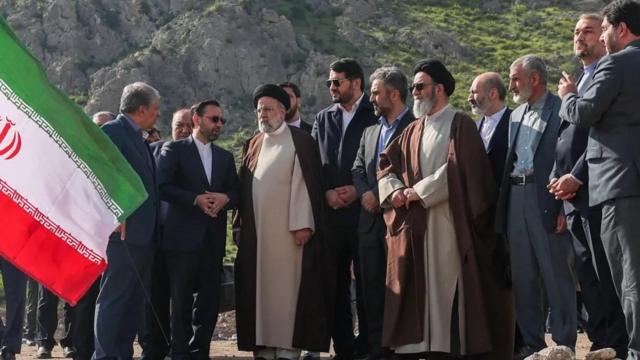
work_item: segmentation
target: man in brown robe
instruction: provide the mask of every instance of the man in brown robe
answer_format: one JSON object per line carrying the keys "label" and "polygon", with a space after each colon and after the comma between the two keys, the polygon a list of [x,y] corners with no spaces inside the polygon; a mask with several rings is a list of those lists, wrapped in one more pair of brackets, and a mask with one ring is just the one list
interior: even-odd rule
{"label": "man in brown robe", "polygon": [[455,81],[443,64],[436,60],[423,60],[417,64],[412,89],[416,119],[380,156],[379,193],[388,232],[387,292],[385,299],[383,344],[392,347],[400,357],[427,353],[429,358],[456,358],[460,356],[493,359],[502,358],[491,351],[507,344],[512,349],[513,333],[497,332],[497,328],[508,322],[501,319],[496,323],[490,316],[496,315],[496,303],[503,307],[505,314],[513,314],[513,305],[508,292],[499,291],[506,257],[493,230],[493,222],[496,188],[488,159],[474,122],[467,116],[458,112],[447,103],[455,87]]}
{"label": "man in brown robe", "polygon": [[260,132],[246,143],[240,175],[243,196],[235,226],[239,225],[238,250],[235,267],[236,283],[238,349],[253,352],[257,359],[298,359],[301,349],[316,351],[328,351],[330,331],[332,288],[328,282],[332,277],[328,263],[327,246],[323,232],[323,207],[320,160],[315,141],[304,131],[287,125],[284,121],[285,112],[289,106],[289,98],[286,92],[278,86],[269,84],[257,88],[253,93]]}

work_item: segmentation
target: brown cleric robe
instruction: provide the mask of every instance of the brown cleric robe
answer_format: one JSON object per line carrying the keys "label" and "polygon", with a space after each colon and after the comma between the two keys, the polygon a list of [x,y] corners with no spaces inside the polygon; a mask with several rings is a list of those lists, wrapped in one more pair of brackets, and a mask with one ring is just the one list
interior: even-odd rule
{"label": "brown cleric robe", "polygon": [[[447,183],[451,213],[462,266],[464,317],[466,333],[465,354],[490,353],[488,359],[510,359],[513,351],[514,315],[512,293],[503,280],[508,257],[503,239],[493,232],[493,223],[497,193],[489,162],[482,141],[472,120],[464,114],[456,113],[451,124],[447,162]],[[382,344],[393,348],[423,341],[425,326],[425,315],[426,287],[424,254],[427,211],[420,202],[412,202],[408,210],[404,207],[386,209],[384,215],[387,228],[388,263]],[[394,140],[380,156],[379,180],[392,173],[408,187],[412,187],[428,174],[420,174],[420,147],[424,126],[424,118],[411,123],[398,138]]]}
{"label": "brown cleric robe", "polygon": [[[310,241],[303,246],[300,284],[295,312],[295,321],[292,340],[290,348],[327,352],[329,348],[333,297],[333,266],[330,260],[328,244],[324,232],[324,222],[323,193],[321,183],[321,165],[316,143],[310,135],[294,126],[289,128],[311,204],[315,229]],[[256,298],[257,246],[256,223],[253,202],[253,178],[265,135],[260,133],[248,140],[243,151],[243,161],[239,172],[242,198],[238,211],[234,219],[234,236],[239,246],[235,262],[236,318],[238,350],[253,351],[263,348],[256,343]]]}

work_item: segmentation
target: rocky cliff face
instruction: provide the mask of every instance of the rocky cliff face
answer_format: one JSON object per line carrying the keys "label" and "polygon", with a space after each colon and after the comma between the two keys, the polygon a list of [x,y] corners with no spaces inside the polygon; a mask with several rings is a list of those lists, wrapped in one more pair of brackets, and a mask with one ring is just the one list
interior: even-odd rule
{"label": "rocky cliff face", "polygon": [[[458,34],[450,33],[437,24],[415,24],[406,19],[401,11],[411,11],[384,0],[274,0],[270,1],[252,0],[136,0],[126,1],[104,0],[0,0],[0,13],[14,29],[18,36],[42,63],[52,82],[68,93],[90,113],[101,110],[117,111],[122,86],[140,80],[148,82],[159,90],[163,97],[163,114],[160,127],[166,130],[172,110],[206,98],[216,98],[222,102],[230,123],[227,134],[240,127],[253,128],[251,92],[257,85],[267,82],[294,81],[302,86],[305,117],[310,120],[314,113],[329,104],[328,93],[322,82],[328,75],[328,63],[340,56],[352,56],[361,61],[367,73],[389,60],[389,53],[397,43],[409,48],[393,62],[409,70],[408,65],[424,56],[438,56],[459,62],[472,62],[479,52],[460,39]],[[486,12],[500,12],[513,6],[510,0],[482,2]],[[451,1],[413,1],[418,5],[426,3],[442,6],[452,3],[457,7],[473,6],[471,0]],[[529,6],[571,6],[571,1],[535,1],[525,2]],[[581,7],[592,10],[601,4],[580,1]],[[468,84],[460,86],[465,91]]]}

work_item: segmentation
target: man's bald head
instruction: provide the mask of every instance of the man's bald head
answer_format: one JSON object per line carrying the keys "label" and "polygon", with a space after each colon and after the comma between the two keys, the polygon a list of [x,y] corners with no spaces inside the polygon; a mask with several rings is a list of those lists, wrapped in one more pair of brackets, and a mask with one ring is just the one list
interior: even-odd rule
{"label": "man's bald head", "polygon": [[92,115],[92,120],[96,125],[101,126],[108,122],[112,120],[116,117],[116,115],[110,112],[106,111],[101,111]]}
{"label": "man's bald head", "polygon": [[171,124],[171,132],[173,140],[178,140],[186,138],[191,135],[193,127],[191,116],[191,110],[184,108],[178,110],[173,114]]}
{"label": "man's bald head", "polygon": [[479,75],[475,78],[470,88],[468,100],[472,108],[474,114],[483,116],[486,115],[491,115],[503,108],[507,91],[501,76],[495,72],[487,72]]}

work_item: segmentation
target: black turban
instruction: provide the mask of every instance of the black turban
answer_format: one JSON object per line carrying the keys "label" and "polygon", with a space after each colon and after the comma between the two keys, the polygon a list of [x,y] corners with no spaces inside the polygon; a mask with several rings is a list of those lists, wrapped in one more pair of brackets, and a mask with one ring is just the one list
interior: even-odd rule
{"label": "black turban", "polygon": [[418,62],[414,69],[414,75],[419,72],[424,72],[432,78],[434,82],[442,84],[444,86],[447,96],[451,96],[455,89],[455,80],[451,74],[446,68],[439,60],[431,59],[425,59]]}
{"label": "black turban", "polygon": [[289,96],[285,90],[278,86],[274,84],[266,84],[257,87],[253,93],[254,105],[257,109],[257,104],[259,99],[263,97],[270,97],[275,99],[279,101],[284,106],[287,111],[290,107],[290,101]]}

